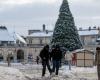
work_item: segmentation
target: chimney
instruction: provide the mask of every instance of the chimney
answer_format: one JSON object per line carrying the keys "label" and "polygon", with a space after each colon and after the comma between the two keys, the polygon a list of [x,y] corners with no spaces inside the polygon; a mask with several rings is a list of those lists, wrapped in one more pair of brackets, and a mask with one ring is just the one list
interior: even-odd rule
{"label": "chimney", "polygon": [[89,32],[91,29],[91,27],[89,27]]}
{"label": "chimney", "polygon": [[96,30],[96,26],[95,26],[92,28]]}
{"label": "chimney", "polygon": [[46,31],[46,27],[44,23],[43,26],[43,31]]}
{"label": "chimney", "polygon": [[48,34],[48,30],[46,30],[46,34]]}

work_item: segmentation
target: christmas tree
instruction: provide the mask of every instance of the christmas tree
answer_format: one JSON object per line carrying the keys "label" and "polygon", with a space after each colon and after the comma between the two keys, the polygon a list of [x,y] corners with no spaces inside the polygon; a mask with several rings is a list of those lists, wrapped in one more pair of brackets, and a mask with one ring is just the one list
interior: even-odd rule
{"label": "christmas tree", "polygon": [[74,19],[71,12],[69,8],[68,1],[67,0],[63,0],[63,3],[62,4],[59,13],[60,11],[59,17],[55,25],[55,27],[51,43],[53,45],[60,45],[60,46],[65,48],[66,49],[71,51],[82,48],[82,46],[81,42],[79,38],[78,32],[74,22]]}

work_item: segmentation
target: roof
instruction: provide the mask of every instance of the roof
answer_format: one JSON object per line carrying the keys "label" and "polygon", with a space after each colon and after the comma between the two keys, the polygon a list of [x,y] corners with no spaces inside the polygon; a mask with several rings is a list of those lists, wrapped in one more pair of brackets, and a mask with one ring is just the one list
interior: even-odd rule
{"label": "roof", "polygon": [[99,31],[100,30],[87,30],[83,31],[78,31],[78,32],[80,36],[91,35],[98,35]]}
{"label": "roof", "polygon": [[100,38],[97,38],[97,41],[100,42]]}
{"label": "roof", "polygon": [[0,41],[14,41],[14,39],[9,33],[7,29],[1,28],[0,29]]}
{"label": "roof", "polygon": [[28,35],[30,36],[35,37],[49,37],[53,35],[53,32],[37,32],[32,34]]}
{"label": "roof", "polygon": [[27,44],[23,37],[21,37],[18,33],[14,33],[14,36],[15,40],[19,40],[21,42],[25,44]]}
{"label": "roof", "polygon": [[26,44],[26,41],[18,34],[14,32],[15,33],[10,34],[7,29],[6,27],[1,26],[0,29],[0,41],[11,41],[16,42],[14,41],[18,40],[23,43]]}
{"label": "roof", "polygon": [[79,53],[85,51],[87,51],[93,54],[95,53],[89,50],[83,49],[78,49],[72,52],[73,53]]}
{"label": "roof", "polygon": [[[49,37],[53,35],[53,31],[48,31],[47,34],[45,30],[45,32],[41,31],[42,32],[35,32],[27,36],[36,37]],[[93,35],[98,35],[99,31],[100,30],[85,30],[81,31],[78,31],[78,32],[80,36]]]}

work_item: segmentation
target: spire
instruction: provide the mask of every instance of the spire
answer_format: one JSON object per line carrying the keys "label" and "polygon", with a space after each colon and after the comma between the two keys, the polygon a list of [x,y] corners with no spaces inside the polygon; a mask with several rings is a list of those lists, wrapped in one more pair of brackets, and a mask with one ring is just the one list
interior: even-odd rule
{"label": "spire", "polygon": [[60,12],[69,12],[70,11],[68,3],[68,0],[63,0],[62,4],[60,8]]}

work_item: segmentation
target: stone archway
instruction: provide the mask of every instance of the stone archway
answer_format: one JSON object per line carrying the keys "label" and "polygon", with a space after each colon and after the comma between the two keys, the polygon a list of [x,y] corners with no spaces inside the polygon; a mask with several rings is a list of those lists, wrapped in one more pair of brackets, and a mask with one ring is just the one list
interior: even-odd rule
{"label": "stone archway", "polygon": [[0,49],[0,62],[4,60],[3,53],[4,55],[4,51]]}
{"label": "stone archway", "polygon": [[23,62],[24,60],[24,51],[20,49],[17,51],[17,61],[19,62]]}
{"label": "stone archway", "polygon": [[8,51],[7,56],[7,62],[9,57],[10,59],[11,60],[9,61],[14,62],[14,55],[13,50],[9,49],[8,49],[7,53]]}
{"label": "stone archway", "polygon": [[2,53],[1,55],[0,53],[0,62],[4,60]]}

